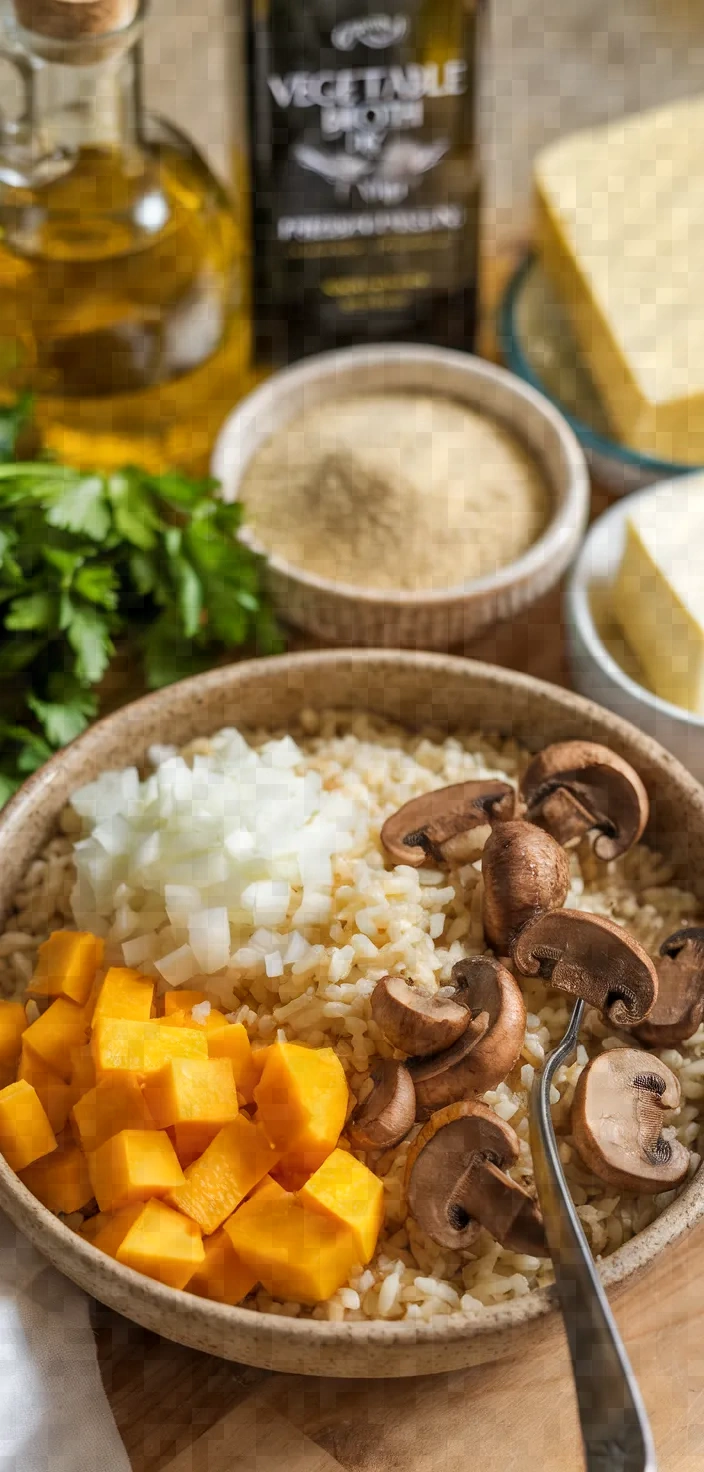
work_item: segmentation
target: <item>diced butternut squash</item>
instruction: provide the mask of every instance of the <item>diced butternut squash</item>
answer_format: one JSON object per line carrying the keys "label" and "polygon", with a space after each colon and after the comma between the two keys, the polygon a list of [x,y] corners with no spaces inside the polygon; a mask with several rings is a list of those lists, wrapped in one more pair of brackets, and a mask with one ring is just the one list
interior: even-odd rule
{"label": "diced butternut squash", "polygon": [[274,1200],[280,1199],[284,1197],[288,1194],[282,1186],[271,1176],[267,1174],[253,1189],[249,1194],[247,1198],[248,1201],[264,1196]]}
{"label": "diced butternut squash", "polygon": [[205,993],[201,991],[182,988],[175,988],[166,992],[163,998],[165,1018],[181,1011],[189,1011],[193,1006],[198,1005],[207,1000]]}
{"label": "diced butternut squash", "polygon": [[192,1015],[191,1008],[176,1010],[158,1020],[164,1025],[172,1027],[181,1027],[201,1031],[206,1034],[219,1030],[225,1025],[224,1014],[213,1008],[204,1018],[200,1019]]}
{"label": "diced butternut squash", "polygon": [[72,1100],[71,1086],[65,1082],[58,1074],[47,1068],[39,1058],[32,1054],[32,1050],[23,1046],[21,1053],[18,1074],[19,1079],[25,1080],[34,1087],[50,1122],[53,1131],[57,1135],[64,1127],[68,1118]]}
{"label": "diced butternut squash", "polygon": [[90,1041],[71,1051],[71,1068],[70,1085],[72,1101],[74,1103],[85,1093],[96,1086],[96,1078],[95,1067]]}
{"label": "diced butternut squash", "polygon": [[46,1113],[33,1086],[25,1080],[19,1080],[5,1087],[0,1093],[0,1150],[12,1169],[18,1172],[57,1148],[57,1142]]}
{"label": "diced butternut squash", "polygon": [[87,1157],[89,1173],[95,1197],[101,1211],[114,1211],[135,1201],[144,1201],[164,1195],[172,1189],[183,1185],[184,1177],[171,1142],[165,1132],[153,1130],[125,1129],[109,1139]]}
{"label": "diced butternut squash", "polygon": [[23,1003],[3,1000],[0,1003],[0,1068],[14,1069],[20,1056],[22,1036],[28,1025]]}
{"label": "diced butternut squash", "polygon": [[20,1179],[47,1208],[54,1212],[70,1213],[81,1210],[92,1198],[93,1191],[84,1154],[76,1144],[72,1143],[65,1148],[59,1149],[20,1172]]}
{"label": "diced butternut squash", "polygon": [[174,1057],[208,1057],[205,1032],[161,1025],[157,1020],[143,1021],[105,1017],[94,1027],[91,1043],[97,1078],[116,1072],[137,1074],[141,1079],[146,1079],[158,1072]]}
{"label": "diced butternut squash", "polygon": [[111,1213],[98,1213],[84,1222],[78,1232],[84,1239],[114,1258],[117,1251],[131,1225],[137,1220],[144,1208],[144,1202],[138,1202]]}
{"label": "diced butternut squash", "polygon": [[42,1060],[44,1064],[62,1077],[68,1083],[72,1072],[71,1051],[86,1041],[90,1025],[93,1006],[93,994],[83,1007],[63,997],[57,998],[41,1016],[27,1028],[23,1036],[23,1045],[31,1049],[33,1054]]}
{"label": "diced butternut squash", "polygon": [[171,1205],[197,1222],[205,1235],[211,1235],[220,1226],[258,1182],[268,1173],[279,1155],[261,1128],[240,1114],[236,1119],[222,1129],[200,1158],[186,1169],[184,1184],[169,1192],[168,1200]]}
{"label": "diced butternut squash", "polygon": [[88,1001],[98,968],[102,963],[104,944],[102,939],[88,932],[61,931],[56,931],[39,947],[37,965],[28,990],[29,995],[35,997],[62,997],[82,1006]]}
{"label": "diced butternut squash", "polygon": [[107,972],[97,998],[94,1015],[93,1026],[106,1017],[142,1021],[150,1020],[154,989],[154,984],[138,972],[128,968],[111,967]]}
{"label": "diced butternut squash", "polygon": [[210,1032],[208,1038],[208,1049],[210,1058],[226,1058],[230,1060],[236,1086],[244,1101],[248,1103],[253,1101],[254,1089],[258,1080],[257,1071],[253,1063],[253,1055],[248,1035],[242,1023],[226,1023]]}
{"label": "diced butternut squash", "polygon": [[322,1212],[309,1210],[294,1196],[285,1193],[276,1200],[266,1193],[244,1203],[225,1224],[224,1228],[238,1256],[274,1298],[312,1303],[328,1299],[347,1279],[359,1256],[355,1235],[349,1227]]}
{"label": "diced butternut squash", "polygon": [[224,1228],[220,1228],[216,1233],[203,1239],[204,1261],[187,1283],[188,1291],[201,1297],[233,1305],[240,1303],[256,1284],[257,1279],[250,1269],[239,1259]]}
{"label": "diced butternut squash", "polygon": [[214,1132],[237,1117],[238,1109],[237,1096],[231,1067],[227,1059],[173,1058],[145,1083],[145,1097],[157,1127],[164,1128],[174,1125],[192,1124],[215,1126]]}
{"label": "diced butternut squash", "polygon": [[352,1155],[348,1152],[336,1148],[299,1191],[299,1199],[304,1206],[321,1211],[349,1227],[355,1237],[359,1263],[366,1264],[374,1254],[384,1215],[384,1193],[382,1181]]}
{"label": "diced butternut squash", "polygon": [[215,1138],[222,1126],[212,1126],[187,1122],[168,1127],[168,1133],[174,1146],[179,1162],[184,1170],[202,1155]]}
{"label": "diced butternut squash", "polygon": [[155,1125],[137,1079],[128,1076],[108,1074],[92,1089],[87,1092],[76,1102],[71,1112],[72,1129],[79,1144],[86,1153],[92,1153],[113,1136],[125,1129],[135,1130],[154,1129]]}
{"label": "diced butternut squash", "polygon": [[261,1078],[254,1091],[254,1098],[262,1124],[270,1138],[290,1160],[291,1172],[306,1176],[312,1174],[335,1148],[345,1120],[348,1101],[348,1090],[343,1067],[331,1048],[312,1049],[288,1042],[277,1042],[269,1047]]}
{"label": "diced butternut squash", "polygon": [[193,1275],[203,1264],[205,1255],[199,1229],[195,1223],[158,1200],[150,1200],[126,1233],[115,1254],[119,1262],[174,1288],[184,1288]]}

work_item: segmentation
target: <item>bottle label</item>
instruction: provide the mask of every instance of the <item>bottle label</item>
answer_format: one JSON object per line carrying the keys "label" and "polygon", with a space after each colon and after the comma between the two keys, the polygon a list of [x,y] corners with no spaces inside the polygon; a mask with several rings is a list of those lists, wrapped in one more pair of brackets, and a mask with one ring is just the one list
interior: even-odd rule
{"label": "bottle label", "polygon": [[[474,62],[476,15],[462,0],[413,0],[401,11],[360,14],[357,7],[341,17],[342,5],[319,0],[317,14],[293,25],[289,6],[272,3],[265,30],[254,25],[251,34],[251,110],[254,138],[255,260],[273,302],[304,298],[333,332],[354,331],[354,320],[377,314],[380,332],[411,319],[422,296],[458,290],[475,276],[478,175],[474,147]],[[333,23],[323,17],[334,9]]]}

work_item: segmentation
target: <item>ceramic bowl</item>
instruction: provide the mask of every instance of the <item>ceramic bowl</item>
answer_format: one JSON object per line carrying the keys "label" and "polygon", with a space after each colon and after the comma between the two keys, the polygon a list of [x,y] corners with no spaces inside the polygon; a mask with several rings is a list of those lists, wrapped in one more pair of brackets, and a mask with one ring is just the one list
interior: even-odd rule
{"label": "ceramic bowl", "polygon": [[506,289],[498,314],[498,337],[505,362],[513,373],[548,397],[569,422],[583,449],[594,478],[611,494],[621,496],[663,479],[686,473],[691,467],[633,451],[621,444],[613,437],[604,409],[581,357],[565,312],[539,262],[531,253],[523,260]]}
{"label": "ceramic bowl", "polygon": [[[285,726],[303,706],[365,708],[409,725],[509,731],[533,750],[555,740],[582,737],[607,743],[635,765],[648,789],[653,810],[648,840],[672,858],[677,874],[704,897],[704,792],[671,756],[642,732],[567,691],[503,669],[439,655],[376,651],[331,652],[287,656],[229,666],[160,691],[103,719],[31,778],[0,815],[0,917],[29,864],[52,834],[62,808],[73,791],[103,770],[142,760],[152,742],[182,743],[230,724]],[[105,1304],[148,1328],[200,1350],[242,1362],[288,1372],[347,1377],[419,1375],[472,1366],[516,1351],[537,1321],[556,1311],[553,1291],[543,1289],[470,1318],[442,1318],[429,1322],[338,1323],[266,1316],[244,1308],[223,1306],[158,1284],[102,1254],[60,1222],[34,1198],[0,1157],[0,1207],[55,1266]],[[704,1172],[700,1171],[658,1220],[601,1264],[602,1279],[610,1288],[623,1284],[665,1250],[704,1213]]]}
{"label": "ceramic bowl", "polygon": [[607,707],[653,737],[677,757],[699,781],[704,782],[704,719],[655,695],[647,688],[637,661],[627,646],[610,611],[610,592],[623,555],[627,517],[634,507],[653,492],[647,489],[612,505],[591,527],[576,562],[566,594],[566,616],[571,665],[575,685],[583,694]]}
{"label": "ceramic bowl", "polygon": [[[586,522],[589,493],[587,468],[576,438],[558,411],[540,394],[500,368],[461,352],[413,345],[381,346],[326,353],[275,374],[243,401],[224,424],[214,450],[212,469],[227,500],[236,499],[245,470],[256,451],[280,428],[303,411],[351,394],[410,390],[443,395],[468,404],[500,420],[538,458],[552,495],[553,512],[545,531],[521,558],[489,575],[451,588],[421,592],[372,591],[312,575],[274,555],[268,557],[268,578],[273,599],[283,619],[328,644],[445,649],[461,645],[497,621],[514,615],[553,586],[568,566],[580,542]],[[261,553],[267,551],[245,525],[241,536]]]}

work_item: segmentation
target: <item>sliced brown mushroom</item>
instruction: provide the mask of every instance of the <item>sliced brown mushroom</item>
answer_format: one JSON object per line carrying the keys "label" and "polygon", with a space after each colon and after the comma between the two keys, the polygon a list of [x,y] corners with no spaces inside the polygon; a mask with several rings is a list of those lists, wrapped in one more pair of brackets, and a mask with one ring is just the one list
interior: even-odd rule
{"label": "sliced brown mushroom", "polygon": [[384,1149],[398,1144],[406,1135],[415,1121],[415,1091],[409,1071],[403,1063],[385,1058],[372,1071],[373,1090],[363,1102],[356,1107],[347,1123],[346,1132],[352,1145],[361,1149]]}
{"label": "sliced brown mushroom", "polygon": [[512,1128],[479,1101],[463,1101],[434,1113],[409,1150],[406,1178],[408,1208],[420,1226],[440,1246],[461,1250],[472,1246],[483,1226],[504,1246],[513,1251],[545,1256],[547,1252],[539,1209],[530,1194],[504,1173],[519,1158],[519,1140]]}
{"label": "sliced brown mushroom", "polygon": [[488,944],[500,955],[508,955],[513,938],[526,922],[542,912],[560,909],[566,900],[570,883],[570,865],[565,851],[548,833],[522,820],[510,820],[494,828],[485,846],[482,858],[482,870],[484,887],[482,916],[485,936]]}
{"label": "sliced brown mushroom", "polygon": [[577,844],[587,833],[597,830],[593,850],[601,860],[611,860],[627,852],[640,838],[648,821],[649,803],[643,783],[631,765],[608,748],[592,742],[576,740],[551,745],[538,754],[526,769],[521,784],[521,791],[530,821],[540,824],[562,845]]}
{"label": "sliced brown mushroom", "polygon": [[610,1185],[640,1193],[659,1193],[678,1185],[686,1176],[689,1165],[689,1152],[678,1140],[668,1141],[662,1136],[663,1114],[680,1106],[680,1086],[676,1076],[657,1057],[637,1049],[619,1048],[598,1054],[581,1073],[573,1101],[571,1121],[575,1145],[583,1161],[592,1172]]}
{"label": "sliced brown mushroom", "polygon": [[493,957],[482,956],[459,961],[453,968],[452,979],[472,1010],[472,1021],[460,1040],[451,1047],[429,1059],[410,1062],[409,1067],[416,1093],[417,1117],[423,1119],[434,1110],[495,1087],[505,1079],[518,1059],[525,1037],[526,1011],[520,987],[508,971]]}
{"label": "sliced brown mushroom", "polygon": [[516,967],[523,975],[540,977],[554,989],[582,999],[601,1010],[615,1027],[629,1028],[642,1021],[654,1004],[657,993],[657,976],[653,962],[638,942],[621,927],[604,917],[572,910],[564,910],[557,913],[545,914],[528,923],[516,938],[512,953]]}
{"label": "sliced brown mushroom", "polygon": [[657,963],[658,995],[655,1004],[645,1021],[635,1031],[639,1041],[651,1046],[666,1047],[690,1038],[704,1021],[704,927],[688,927],[671,934],[660,946],[661,960]]}
{"label": "sliced brown mushroom", "polygon": [[408,1055],[425,1056],[440,1052],[455,1042],[463,1034],[471,1019],[470,1006],[451,998],[439,998],[419,987],[414,987],[400,977],[385,976],[378,981],[371,998],[371,1014],[387,1042]]}
{"label": "sliced brown mushroom", "polygon": [[395,862],[417,867],[430,863],[442,866],[467,862],[466,835],[476,829],[512,816],[515,808],[515,790],[509,783],[493,780],[464,782],[437,789],[407,802],[385,822],[381,830],[381,842]]}

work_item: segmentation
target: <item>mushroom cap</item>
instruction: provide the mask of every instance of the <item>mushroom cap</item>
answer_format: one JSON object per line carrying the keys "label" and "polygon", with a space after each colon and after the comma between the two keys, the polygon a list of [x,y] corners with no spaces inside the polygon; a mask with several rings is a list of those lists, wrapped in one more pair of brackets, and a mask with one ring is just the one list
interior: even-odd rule
{"label": "mushroom cap", "polygon": [[704,927],[688,927],[674,932],[660,946],[661,960],[657,963],[658,993],[656,1001],[646,1020],[634,1031],[639,1040],[647,1045],[665,1047],[687,1039],[695,1033],[704,1019]]}
{"label": "mushroom cap", "polygon": [[665,1140],[661,1134],[665,1111],[678,1108],[680,1100],[680,1086],[675,1074],[656,1056],[637,1049],[617,1048],[601,1053],[591,1060],[580,1075],[572,1106],[571,1120],[574,1143],[583,1161],[594,1174],[611,1185],[641,1193],[658,1193],[678,1185],[686,1176],[689,1165],[689,1151],[677,1140]]}
{"label": "mushroom cap", "polygon": [[461,838],[472,830],[512,816],[515,806],[515,789],[508,783],[496,780],[475,780],[451,785],[429,792],[411,800],[385,821],[381,830],[381,842],[395,862],[417,867],[430,863],[442,865],[467,861]]}
{"label": "mushroom cap", "polygon": [[372,1070],[373,1090],[362,1103],[357,1105],[346,1126],[347,1136],[354,1147],[364,1149],[385,1149],[398,1144],[406,1135],[414,1123],[416,1106],[414,1086],[409,1072],[404,1063],[385,1058]]}
{"label": "mushroom cap", "polygon": [[513,938],[525,923],[543,911],[559,909],[564,905],[570,887],[570,864],[565,851],[550,834],[523,820],[504,821],[492,830],[484,849],[482,858],[483,892],[483,926],[487,943],[500,955],[508,955]]}
{"label": "mushroom cap", "polygon": [[426,1056],[443,1051],[461,1037],[468,1026],[471,1018],[469,1007],[451,998],[438,998],[433,994],[412,986],[401,977],[385,976],[378,981],[371,998],[372,1017],[389,1045],[409,1055]]}
{"label": "mushroom cap", "polygon": [[472,1012],[472,1021],[460,1040],[452,1047],[426,1061],[409,1065],[416,1091],[417,1117],[424,1118],[432,1111],[462,1099],[473,1093],[480,1094],[496,1086],[506,1078],[518,1059],[525,1037],[526,1011],[520,987],[511,974],[494,957],[483,956],[463,959],[452,968],[452,979]]}
{"label": "mushroom cap", "polygon": [[410,1149],[407,1163],[406,1186],[409,1209],[423,1230],[438,1244],[459,1251],[474,1244],[482,1226],[515,1251],[538,1251],[542,1233],[539,1211],[531,1196],[502,1172],[519,1158],[519,1141],[510,1125],[500,1119],[479,1100],[457,1103],[433,1114]]}
{"label": "mushroom cap", "polygon": [[616,1027],[629,1028],[642,1021],[651,1009],[657,996],[657,976],[653,962],[638,942],[621,927],[604,917],[572,910],[541,915],[529,922],[515,939],[512,952],[515,965],[524,976],[541,976],[554,989],[582,999],[601,1010]]}
{"label": "mushroom cap", "polygon": [[591,742],[575,740],[551,745],[535,756],[523,775],[521,790],[529,819],[545,828],[563,845],[577,843],[588,832],[598,830],[593,850],[601,860],[611,860],[627,852],[641,837],[649,817],[649,801],[643,782],[630,764],[608,748]]}

